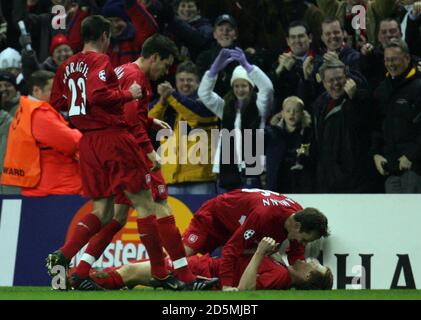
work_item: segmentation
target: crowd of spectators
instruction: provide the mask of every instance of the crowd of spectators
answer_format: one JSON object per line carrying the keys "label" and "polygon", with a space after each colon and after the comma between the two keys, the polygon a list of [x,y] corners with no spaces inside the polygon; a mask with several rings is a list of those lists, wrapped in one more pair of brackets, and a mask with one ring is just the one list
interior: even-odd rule
{"label": "crowd of spectators", "polygon": [[[176,147],[174,151],[176,163],[162,165],[162,170],[171,194],[214,193],[241,187],[265,188],[284,193],[421,193],[421,1],[407,0],[77,0],[19,0],[0,3],[0,167],[2,174],[0,194],[52,195],[81,193],[77,166],[77,142],[81,134],[73,129],[66,114],[57,112],[48,103],[51,78],[62,62],[81,49],[80,25],[84,18],[93,14],[100,14],[112,21],[111,42],[108,52],[113,67],[137,60],[145,39],[158,32],[175,41],[180,53],[165,81],[153,84],[155,100],[150,107],[150,116],[168,122],[174,130],[174,136],[160,139],[161,146],[173,139]],[[30,170],[39,170],[34,179],[23,181],[4,177],[19,173],[9,171],[17,148],[29,148],[15,154],[28,155],[33,148],[39,149],[37,158],[27,157],[24,165]],[[180,155],[198,151],[194,143],[202,137],[184,141],[179,132],[189,135],[196,129],[203,129],[208,141],[203,163],[193,163],[189,157],[180,162]],[[258,132],[264,130],[264,157],[256,157],[256,162],[261,162],[265,172],[255,175],[248,174],[246,169],[255,164],[245,163],[246,145],[250,145],[254,156],[260,149]],[[222,162],[221,135],[215,145],[211,145],[212,129],[236,130],[232,137],[233,145],[227,150],[230,163]],[[58,18],[52,7],[60,4],[67,14]],[[25,107],[35,116],[23,124]],[[20,33],[18,21],[23,21],[29,34]],[[24,138],[32,143],[28,146],[19,141]],[[187,128],[183,130],[181,121],[185,121]],[[251,128],[253,135],[245,134]]]}

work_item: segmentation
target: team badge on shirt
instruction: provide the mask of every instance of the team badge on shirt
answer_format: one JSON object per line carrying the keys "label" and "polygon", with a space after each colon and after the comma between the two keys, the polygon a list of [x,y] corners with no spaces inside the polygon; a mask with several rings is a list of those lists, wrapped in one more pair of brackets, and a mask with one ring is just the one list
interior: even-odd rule
{"label": "team badge on shirt", "polygon": [[166,190],[165,185],[158,185],[158,190],[159,194],[161,194],[165,193]]}
{"label": "team badge on shirt", "polygon": [[244,234],[244,239],[247,240],[251,238],[255,233],[255,231],[251,229],[249,229],[245,231]]}
{"label": "team badge on shirt", "polygon": [[194,243],[198,240],[198,236],[195,234],[191,234],[188,239],[189,244],[190,243]]}
{"label": "team badge on shirt", "polygon": [[149,184],[151,183],[151,175],[150,174],[146,174],[145,177],[146,183]]}
{"label": "team badge on shirt", "polygon": [[98,75],[100,77],[98,78],[105,82],[107,80],[106,77],[105,70],[101,70]]}

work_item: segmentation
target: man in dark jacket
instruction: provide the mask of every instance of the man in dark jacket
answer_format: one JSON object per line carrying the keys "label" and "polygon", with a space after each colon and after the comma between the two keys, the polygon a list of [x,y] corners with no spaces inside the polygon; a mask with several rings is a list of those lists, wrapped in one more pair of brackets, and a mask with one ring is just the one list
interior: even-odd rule
{"label": "man in dark jacket", "polygon": [[334,18],[326,18],[322,24],[322,34],[321,38],[326,48],[323,54],[314,56],[314,59],[307,59],[303,64],[304,77],[312,82],[312,86],[313,94],[318,95],[324,91],[320,82],[321,80],[318,74],[319,70],[323,63],[339,60],[346,66],[349,71],[349,77],[354,80],[359,87],[367,87],[367,82],[360,70],[360,53],[347,45],[344,41],[345,37],[344,31],[338,19]]}
{"label": "man in dark jacket", "polygon": [[361,69],[364,75],[367,79],[371,90],[374,91],[385,78],[386,70],[384,64],[384,48],[389,44],[392,39],[401,39],[402,35],[399,24],[395,19],[389,18],[380,21],[379,29],[377,37],[378,37],[379,44],[375,47],[370,42],[363,45],[361,49]]}
{"label": "man in dark jacket", "polygon": [[[224,14],[216,18],[213,31],[213,36],[216,42],[211,48],[201,53],[196,60],[196,64],[199,70],[200,76],[202,76],[210,67],[222,48],[234,48],[238,37],[238,31],[237,24],[233,17],[227,14]],[[221,96],[223,96],[230,90],[231,86],[230,82],[232,73],[234,69],[238,64],[238,63],[234,61],[228,65],[224,70],[219,73],[217,82],[214,91]]]}
{"label": "man in dark jacket", "polygon": [[285,98],[296,95],[303,100],[306,107],[310,106],[316,97],[311,95],[311,90],[307,87],[311,84],[304,78],[303,65],[306,60],[308,61],[315,56],[315,52],[311,49],[312,37],[311,31],[306,23],[301,21],[293,21],[288,28],[288,36],[286,40],[289,46],[288,50],[279,55],[277,59],[277,66],[273,68],[272,77],[275,89],[275,106],[281,105]]}
{"label": "man in dark jacket", "polygon": [[212,32],[213,34],[213,28],[209,20],[201,16],[197,4],[198,0],[177,0],[175,3],[175,7],[176,15],[169,19],[167,27],[165,30],[171,38],[173,38],[180,50],[182,60],[195,60],[201,52],[209,48],[213,39]]}
{"label": "man in dark jacket", "polygon": [[407,44],[402,40],[394,39],[385,47],[384,54],[385,67],[388,71],[386,78],[375,91],[378,124],[373,139],[372,152],[375,165],[377,170],[382,176],[386,176],[385,188],[387,193],[421,193],[421,99],[420,95],[421,89],[421,75],[412,61]]}
{"label": "man in dark jacket", "polygon": [[320,193],[363,193],[372,191],[370,172],[370,159],[368,155],[369,143],[368,120],[369,122],[370,101],[364,91],[357,88],[356,82],[347,75],[345,64],[338,60],[333,60],[323,64],[319,71],[326,92],[322,93],[313,105],[314,139],[311,145],[311,153],[316,163],[316,191]]}

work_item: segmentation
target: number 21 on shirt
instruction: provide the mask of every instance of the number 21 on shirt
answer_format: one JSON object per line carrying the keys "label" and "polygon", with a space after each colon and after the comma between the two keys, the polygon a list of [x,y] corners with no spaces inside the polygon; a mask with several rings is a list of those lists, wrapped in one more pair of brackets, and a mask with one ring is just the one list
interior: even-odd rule
{"label": "number 21 on shirt", "polygon": [[[69,79],[68,84],[69,90],[71,94],[71,103],[69,111],[69,116],[87,115],[86,114],[86,88],[85,79],[81,77],[76,80],[76,81],[73,79]],[[81,105],[76,105],[77,101],[79,101]]]}

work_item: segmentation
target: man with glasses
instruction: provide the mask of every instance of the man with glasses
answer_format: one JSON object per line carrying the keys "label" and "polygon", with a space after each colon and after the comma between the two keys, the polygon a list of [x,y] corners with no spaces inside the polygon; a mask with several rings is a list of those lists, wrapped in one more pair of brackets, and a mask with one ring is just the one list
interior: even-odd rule
{"label": "man with glasses", "polygon": [[377,170],[380,175],[386,178],[385,185],[386,193],[421,193],[421,149],[420,145],[421,137],[421,100],[420,96],[421,86],[421,80],[420,73],[414,61],[411,57],[407,44],[402,40],[393,38],[384,50],[384,63],[387,70],[386,78],[375,91],[376,121],[372,150],[373,159]]}

